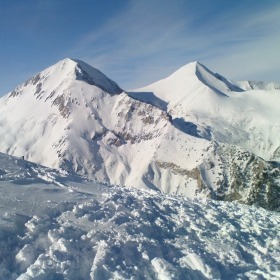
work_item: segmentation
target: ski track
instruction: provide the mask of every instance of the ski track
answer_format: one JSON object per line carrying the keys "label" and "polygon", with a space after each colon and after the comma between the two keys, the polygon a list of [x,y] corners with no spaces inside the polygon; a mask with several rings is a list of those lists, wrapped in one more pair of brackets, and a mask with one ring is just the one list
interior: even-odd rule
{"label": "ski track", "polygon": [[280,248],[279,213],[267,211],[261,208],[210,200],[184,198],[180,196],[167,195],[157,191],[111,186],[83,179],[75,175],[68,174],[2,155],[1,159],[0,206],[1,217],[0,224],[0,279],[49,279],[203,279],[280,279]]}

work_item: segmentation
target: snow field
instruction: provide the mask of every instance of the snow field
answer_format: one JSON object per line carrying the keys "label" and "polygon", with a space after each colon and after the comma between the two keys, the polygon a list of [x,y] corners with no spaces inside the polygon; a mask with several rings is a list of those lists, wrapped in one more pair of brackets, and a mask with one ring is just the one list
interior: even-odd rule
{"label": "snow field", "polygon": [[279,213],[267,211],[263,209],[238,204],[199,199],[191,199],[164,194],[157,191],[106,185],[83,179],[75,175],[62,173],[1,154],[0,161],[1,178],[0,185],[0,203],[1,207],[0,234],[1,238],[0,247],[0,279],[131,279],[280,279],[280,218]]}

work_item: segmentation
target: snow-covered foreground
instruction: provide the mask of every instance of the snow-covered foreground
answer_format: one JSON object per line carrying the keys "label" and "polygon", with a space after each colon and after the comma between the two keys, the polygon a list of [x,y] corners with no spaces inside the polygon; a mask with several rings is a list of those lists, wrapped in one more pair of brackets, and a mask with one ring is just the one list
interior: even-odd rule
{"label": "snow-covered foreground", "polygon": [[77,176],[46,168],[23,160],[0,154],[0,279],[128,279],[280,279],[280,214],[253,207],[244,206],[239,204],[186,198],[168,195],[152,190],[143,190],[106,185],[83,179]]}

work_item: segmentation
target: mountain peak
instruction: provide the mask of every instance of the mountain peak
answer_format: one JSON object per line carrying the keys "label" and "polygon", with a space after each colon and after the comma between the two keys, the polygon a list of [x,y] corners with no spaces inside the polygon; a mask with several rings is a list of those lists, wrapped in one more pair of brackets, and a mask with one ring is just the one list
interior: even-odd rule
{"label": "mountain peak", "polygon": [[123,91],[119,86],[119,85],[105,75],[100,71],[80,60],[73,59],[69,58],[64,58],[66,59],[61,60],[55,64],[37,74],[28,80],[24,83],[16,87],[9,95],[9,97],[15,97],[21,95],[25,87],[33,87],[34,89],[29,88],[29,90],[38,96],[42,93],[51,88],[54,90],[60,87],[64,83],[70,84],[75,80],[84,82],[90,85],[92,85],[111,95],[121,94]]}
{"label": "mountain peak", "polygon": [[193,61],[183,66],[176,71],[165,79],[160,81],[165,81],[172,84],[176,83],[177,85],[181,84],[181,86],[185,86],[189,88],[192,84],[196,87],[201,85],[206,86],[211,89],[215,92],[220,94],[226,97],[226,92],[231,91],[244,91],[237,86],[233,84],[228,80],[222,76],[214,73],[198,61]]}
{"label": "mountain peak", "polygon": [[119,94],[123,92],[124,90],[119,87],[119,85],[110,79],[100,71],[99,70],[80,60],[72,60],[77,63],[76,64],[75,72],[78,80],[82,80],[87,83],[98,87],[108,93],[112,95]]}
{"label": "mountain peak", "polygon": [[[182,99],[188,94],[199,88],[210,88],[214,92],[218,93],[219,95],[226,96],[226,92],[233,90],[240,91],[239,89],[234,87],[228,80],[219,75],[215,74],[198,61],[193,61],[183,66],[166,78],[140,89],[137,89],[138,92],[153,91],[159,88],[161,93],[159,97],[166,101],[170,102],[175,98]],[[171,92],[174,94],[171,97]],[[173,86],[176,85],[176,88]]]}
{"label": "mountain peak", "polygon": [[64,67],[73,71],[73,69],[77,80],[81,80],[91,85],[93,85],[112,95],[119,94],[124,91],[118,86],[118,84],[113,81],[100,71],[99,70],[80,60],[76,59],[69,58],[65,58],[53,66],[59,65],[63,69]]}
{"label": "mountain peak", "polygon": [[181,67],[172,74],[171,73],[170,77],[174,75],[180,75],[191,76],[195,75],[198,66],[202,66],[198,61],[194,61],[192,62],[191,62]]}

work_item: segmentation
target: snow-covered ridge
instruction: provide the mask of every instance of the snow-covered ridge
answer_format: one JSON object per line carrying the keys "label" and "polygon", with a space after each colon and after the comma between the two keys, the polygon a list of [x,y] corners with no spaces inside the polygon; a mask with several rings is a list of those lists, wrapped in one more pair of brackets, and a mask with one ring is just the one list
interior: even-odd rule
{"label": "snow-covered ridge", "polygon": [[103,90],[112,95],[120,93],[124,91],[113,81],[103,74],[103,73],[82,61],[68,58],[60,61],[54,65],[44,70],[17,87],[15,90],[10,93],[9,97],[14,97],[21,94],[22,90],[29,85],[36,85],[36,89],[33,94],[38,94],[45,90],[44,83],[54,88],[58,88],[62,83],[67,81],[69,83],[75,80],[81,80],[91,85],[93,85]]}
{"label": "snow-covered ridge", "polygon": [[18,158],[0,154],[0,261],[0,278],[5,280],[56,279],[156,279],[160,280],[169,279],[179,280],[192,279],[279,279],[280,264],[280,218],[279,213],[267,211],[263,209],[239,204],[200,199],[190,199],[179,196],[167,195],[155,190],[143,190],[106,185],[84,179],[76,175],[43,167]]}
{"label": "snow-covered ridge", "polygon": [[[280,157],[278,157],[280,146],[279,138],[277,136],[280,132],[280,127],[276,124],[280,117],[279,103],[280,101],[280,85],[275,83],[255,82],[246,81],[244,82],[236,82],[230,81],[218,74],[215,74],[204,66],[197,62],[193,62],[181,68],[167,78],[140,89],[134,90],[139,93],[139,99],[145,101],[141,94],[149,100],[149,94],[166,103],[167,112],[174,119],[180,119],[187,123],[192,123],[201,129],[201,136],[216,141],[240,146],[267,160],[276,160],[280,161]],[[208,130],[207,134],[203,133]]]}
{"label": "snow-covered ridge", "polygon": [[280,88],[280,84],[278,83],[271,82],[255,81],[234,81],[233,84],[240,87],[241,88],[245,90],[279,90]]}
{"label": "snow-covered ridge", "polygon": [[75,68],[76,72],[77,78],[82,80],[92,85],[94,85],[100,88],[104,91],[108,93],[113,95],[122,93],[123,91],[116,83],[104,75],[103,73],[82,61],[78,60],[72,60],[77,63],[76,70]]}

